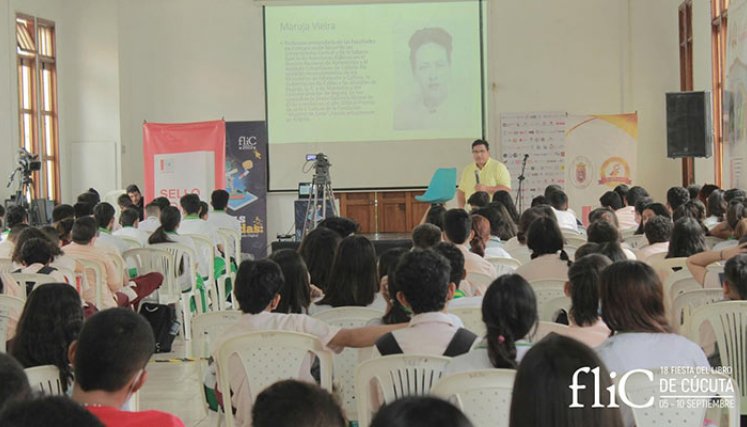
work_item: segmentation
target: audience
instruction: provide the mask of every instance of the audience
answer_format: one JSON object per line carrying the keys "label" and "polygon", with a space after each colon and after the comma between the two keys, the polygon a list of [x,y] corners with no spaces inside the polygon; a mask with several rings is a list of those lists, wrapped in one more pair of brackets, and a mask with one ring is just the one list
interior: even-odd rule
{"label": "audience", "polygon": [[325,292],[328,286],[328,282],[337,250],[342,239],[339,234],[325,227],[317,227],[304,237],[298,249],[306,264],[311,276],[311,283]]}
{"label": "audience", "polygon": [[520,266],[515,272],[529,282],[550,279],[567,280],[567,271],[571,261],[564,249],[564,238],[554,217],[545,216],[534,220],[529,227],[527,235],[527,246],[532,252],[530,261]]}
{"label": "audience", "polygon": [[452,299],[456,286],[449,282],[450,264],[444,257],[431,250],[414,251],[404,254],[395,271],[395,280],[399,289],[396,296],[401,305],[413,313],[408,327],[386,334],[376,341],[376,348],[381,355],[405,353],[440,355],[452,357],[468,352],[476,338],[476,335],[457,324],[454,318],[446,313],[446,303]]}
{"label": "audience", "polygon": [[[471,252],[485,258],[485,252],[486,246],[491,237],[489,221],[483,216],[472,214],[471,217],[471,238],[469,242],[470,250]],[[509,257],[508,252],[504,256]]]}
{"label": "audience", "polygon": [[706,201],[706,218],[703,222],[706,227],[710,230],[721,222],[725,220],[725,216],[727,207],[727,204],[724,198],[724,192],[718,189],[716,189],[711,192]]}
{"label": "audience", "polygon": [[22,365],[15,359],[8,354],[0,352],[0,413],[6,408],[12,404],[30,399],[32,396],[32,392],[26,374]]}
{"label": "audience", "polygon": [[653,255],[661,253],[667,253],[673,229],[673,224],[671,219],[666,216],[657,215],[645,222],[644,230],[648,244],[640,248],[636,251],[636,256],[638,260],[645,261]]}
{"label": "audience", "polygon": [[600,309],[599,300],[599,284],[602,271],[613,263],[605,255],[591,254],[576,260],[568,271],[568,280],[565,285],[564,293],[571,298],[571,306],[568,316],[569,329],[563,334],[579,341],[592,348],[597,347],[609,337],[611,333],[599,314]]}
{"label": "audience", "polygon": [[[202,277],[207,277],[211,262],[214,266],[214,271],[219,272],[225,267],[221,258],[215,258],[215,249],[222,252],[224,249],[219,241],[217,230],[213,225],[204,220],[199,217],[200,205],[200,200],[197,194],[192,193],[181,196],[180,203],[184,215],[179,226],[179,233],[185,235],[194,235],[206,238],[213,243],[214,249],[207,251],[198,248],[198,268]],[[220,263],[216,260],[220,259]],[[217,262],[221,265],[216,264]]]}
{"label": "audience", "polygon": [[[666,206],[660,203],[650,202],[646,204],[644,199],[640,208],[641,213],[639,227],[635,234],[644,234],[644,228],[647,221],[652,218],[656,216],[663,216],[671,218],[671,213]],[[638,207],[636,209],[638,212]]]}
{"label": "audience", "polygon": [[121,212],[119,221],[121,226],[119,230],[113,232],[112,235],[117,238],[121,237],[125,237],[133,239],[140,243],[143,246],[147,245],[149,236],[149,234],[140,229],[139,216],[138,212],[132,208],[126,208]]}
{"label": "audience", "polygon": [[[444,236],[446,240],[456,245],[463,253],[465,260],[465,269],[468,275],[471,273],[478,273],[486,275],[490,277],[496,277],[497,273],[493,265],[482,257],[468,250],[467,243],[473,238],[472,224],[472,220],[469,214],[465,211],[461,209],[452,209],[446,212],[444,220]],[[470,282],[472,292],[477,295],[482,295],[485,289]]]}
{"label": "audience", "polygon": [[347,421],[340,406],[333,395],[316,385],[294,380],[285,380],[276,383],[263,390],[257,397],[252,410],[253,427],[347,427]]}
{"label": "audience", "polygon": [[672,231],[666,258],[672,258],[687,257],[704,251],[708,248],[705,242],[705,235],[703,227],[695,219],[688,217],[684,217],[677,220],[674,224]]}
{"label": "audience", "polygon": [[[594,351],[582,343],[571,338],[554,334],[550,334],[530,349],[523,359],[516,374],[511,401],[510,418],[509,427],[623,427],[619,408],[609,408],[610,398],[606,390],[613,384],[608,370]],[[598,376],[593,374],[576,374],[580,368],[595,369],[599,368]],[[579,386],[575,391],[569,386],[575,383]],[[574,401],[582,407],[570,407]]]}
{"label": "audience", "polygon": [[527,246],[527,233],[532,222],[541,217],[554,216],[553,211],[546,206],[543,205],[530,208],[524,211],[521,215],[516,236],[515,238],[509,240],[503,247],[510,253],[512,257],[524,263],[528,262],[530,258],[531,252]]}
{"label": "audience", "polygon": [[[0,424],[4,427],[47,427],[51,426],[60,427],[104,427],[105,425],[86,409],[69,398],[64,396],[46,396],[38,398],[26,400],[10,406],[0,414]],[[107,427],[124,425],[126,424],[106,424]]]}
{"label": "audience", "polygon": [[578,260],[590,254],[594,254],[603,255],[610,259],[613,262],[628,260],[630,259],[622,247],[618,242],[606,242],[602,243],[588,242],[579,247],[576,251],[574,255],[575,260]]}
{"label": "audience", "polygon": [[110,251],[119,255],[129,249],[128,245],[120,239],[111,234],[115,221],[115,211],[114,207],[104,201],[95,206],[93,212],[98,228],[98,234],[94,246],[105,251]]}
{"label": "audience", "polygon": [[375,250],[370,240],[363,235],[350,235],[342,240],[335,256],[323,298],[313,304],[309,308],[309,313],[313,314],[330,308],[346,306],[357,306],[374,308],[384,311],[387,303],[379,292]]}
{"label": "audience", "polygon": [[516,208],[514,201],[510,193],[504,190],[500,190],[493,194],[492,201],[502,204],[508,213],[511,221],[515,224],[519,222],[520,215]]}
{"label": "audience", "polygon": [[700,193],[702,187],[698,184],[692,184],[687,187],[688,194],[689,192],[689,197],[691,201],[697,199]]}
{"label": "audience", "polygon": [[[208,221],[209,213],[209,207],[207,203],[203,201],[200,201],[200,207],[199,209],[198,216],[201,220]],[[217,226],[216,229],[217,231]]]}
{"label": "audience", "polygon": [[473,293],[468,282],[466,280],[466,271],[464,268],[464,256],[460,249],[450,242],[441,242],[432,249],[437,253],[443,256],[449,261],[450,268],[449,283],[454,285],[455,289],[454,294],[454,298],[448,306],[453,307],[454,300],[460,300],[464,299],[465,303],[469,302],[466,300],[473,300],[471,297]]}
{"label": "audience", "polygon": [[481,208],[486,207],[491,200],[490,196],[487,192],[481,191],[477,191],[470,196],[467,202],[473,210]]}
{"label": "audience", "polygon": [[[68,279],[60,272],[55,268],[50,265],[54,258],[54,254],[59,252],[59,248],[56,247],[45,238],[32,238],[24,242],[23,245],[19,246],[14,254],[14,261],[18,261],[23,267],[14,271],[14,273],[27,273],[48,275],[58,282],[64,283],[68,283]],[[27,285],[27,295],[31,292],[33,287]]]}
{"label": "audience", "polygon": [[447,367],[447,373],[497,368],[502,369],[515,369],[528,349],[530,345],[525,339],[536,328],[538,320],[536,297],[529,283],[517,274],[502,275],[492,283],[483,298],[482,305],[482,317],[486,327],[487,333],[483,340],[466,354],[454,358]]}
{"label": "audience", "polygon": [[24,223],[23,223],[19,223],[10,228],[7,236],[0,244],[0,258],[11,258],[15,250],[16,245],[16,241],[21,233],[27,228],[30,226]]}
{"label": "audience", "polygon": [[277,263],[283,273],[284,283],[279,293],[280,297],[280,302],[274,311],[282,313],[301,313],[306,314],[311,303],[311,288],[308,271],[302,257],[295,251],[288,249],[281,249],[271,254],[268,258]]}
{"label": "audience", "polygon": [[597,243],[601,245],[606,243],[610,243],[614,246],[620,246],[620,250],[624,253],[626,259],[636,260],[636,255],[630,250],[621,246],[622,239],[617,228],[611,223],[604,220],[598,220],[590,224],[587,230],[587,241],[593,243]]}
{"label": "audience", "polygon": [[327,228],[339,234],[341,238],[347,237],[357,232],[358,228],[358,224],[354,221],[348,218],[342,217],[327,217],[318,224],[318,226]]}
{"label": "audience", "polygon": [[[229,193],[221,188],[212,192],[211,197],[211,204],[213,209],[206,220],[217,229],[227,229],[239,234],[242,234],[242,224],[236,217],[226,213],[230,197]],[[234,242],[230,241],[227,249],[232,255],[235,251]]]}
{"label": "audience", "polygon": [[[382,335],[403,325],[372,326],[353,329],[342,329],[331,326],[324,322],[303,314],[289,314],[273,312],[277,307],[280,299],[279,293],[283,286],[284,281],[281,269],[275,262],[268,260],[242,262],[237,273],[235,295],[240,308],[243,314],[238,322],[229,328],[214,341],[211,350],[214,361],[217,357],[217,350],[226,340],[247,332],[270,330],[283,330],[307,333],[318,337],[323,345],[335,352],[340,352],[345,347],[369,347]],[[251,426],[251,406],[254,400],[253,393],[257,391],[251,390],[240,361],[235,357],[226,369],[231,373],[230,394],[225,389],[230,385],[216,385],[227,396],[231,396],[231,401],[236,409],[236,422],[238,426]],[[298,379],[310,382],[314,381],[311,375],[311,360],[307,359],[299,371]]]}
{"label": "audience", "polygon": [[444,219],[446,211],[445,207],[440,204],[434,204],[429,207],[425,214],[423,218],[422,223],[427,223],[432,224],[438,227],[443,230],[444,228]]}
{"label": "audience", "polygon": [[[478,216],[488,221],[489,228],[487,241],[485,242],[484,257],[500,257],[505,258],[510,256],[503,247],[503,241],[514,237],[516,233],[515,226],[508,218],[503,205],[499,206],[500,210],[493,205],[476,210],[472,216],[473,220],[473,231],[474,229],[474,220]],[[499,211],[503,210],[506,216]]]}
{"label": "audience", "polygon": [[671,188],[666,192],[667,207],[672,214],[677,208],[686,203],[690,200],[690,193],[685,187],[676,186]]}
{"label": "audience", "polygon": [[[155,245],[165,243],[176,243],[191,249],[197,258],[196,262],[201,261],[205,263],[204,257],[201,251],[197,251],[196,247],[192,238],[188,236],[179,235],[178,231],[181,223],[181,215],[178,209],[172,206],[168,206],[161,211],[160,220],[161,224],[150,236],[148,240],[148,244]],[[180,260],[180,273],[178,281],[180,288],[184,291],[191,289],[194,278],[199,273],[192,271],[184,264],[184,260]]]}
{"label": "audience", "polygon": [[614,191],[606,191],[599,199],[600,205],[605,208],[611,209],[615,211],[622,209],[624,206],[623,201],[618,193]]}
{"label": "audience", "polygon": [[83,324],[83,313],[80,297],[74,288],[64,283],[52,283],[38,286],[29,296],[19,320],[15,336],[9,343],[9,353],[25,368],[47,365],[54,365],[59,369],[61,384],[64,391],[72,384],[73,376],[69,364],[67,349],[72,342],[77,339]]}
{"label": "audience", "polygon": [[428,396],[414,396],[399,399],[380,408],[372,420],[370,427],[474,427],[468,419],[457,407],[447,401]]}
{"label": "audience", "polygon": [[101,311],[86,321],[77,340],[69,348],[69,359],[73,361],[75,380],[72,396],[75,401],[83,405],[103,423],[107,426],[184,426],[181,420],[171,414],[152,410],[133,412],[120,409],[129,401],[132,395],[142,388],[148,378],[147,364],[155,348],[155,340],[151,326],[143,317],[129,310],[119,308]]}
{"label": "audience", "polygon": [[432,247],[441,241],[441,229],[432,224],[424,223],[425,224],[420,224],[413,229],[412,234],[413,247],[417,249],[427,249]]}
{"label": "audience", "polygon": [[565,192],[561,190],[553,191],[548,195],[546,197],[553,210],[558,226],[563,230],[569,230],[575,232],[579,232],[578,221],[574,213],[568,209],[568,198]]}
{"label": "audience", "polygon": [[145,212],[146,218],[138,223],[138,228],[139,230],[149,235],[155,231],[160,225],[160,219],[161,209],[160,205],[154,201],[145,206]]}
{"label": "audience", "polygon": [[410,315],[398,300],[395,295],[399,292],[394,276],[395,270],[400,259],[408,250],[404,248],[393,248],[386,251],[379,257],[378,266],[378,274],[380,282],[380,289],[381,295],[386,299],[387,307],[384,316],[380,319],[374,319],[367,324],[392,324],[409,322]]}

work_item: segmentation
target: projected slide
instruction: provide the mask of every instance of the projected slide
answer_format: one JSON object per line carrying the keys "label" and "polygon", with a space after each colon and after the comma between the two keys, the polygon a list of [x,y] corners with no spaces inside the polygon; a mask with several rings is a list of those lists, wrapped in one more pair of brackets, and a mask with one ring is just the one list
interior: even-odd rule
{"label": "projected slide", "polygon": [[265,8],[266,71],[269,136],[271,144],[294,143],[419,140],[472,138],[482,136],[482,119],[479,2],[473,1],[453,2],[361,5],[275,6]]}

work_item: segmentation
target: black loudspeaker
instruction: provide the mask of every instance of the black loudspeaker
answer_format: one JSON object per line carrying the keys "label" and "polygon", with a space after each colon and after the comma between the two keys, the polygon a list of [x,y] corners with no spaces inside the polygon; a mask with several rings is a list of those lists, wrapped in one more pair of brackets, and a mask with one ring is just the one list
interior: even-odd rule
{"label": "black loudspeaker", "polygon": [[712,129],[712,110],[710,92],[678,92],[666,94],[667,130],[667,157],[671,158],[690,157],[710,157],[712,153],[713,138]]}
{"label": "black loudspeaker", "polygon": [[29,217],[31,224],[36,226],[41,225],[49,225],[52,221],[52,212],[55,205],[53,201],[41,199],[33,199],[29,209]]}

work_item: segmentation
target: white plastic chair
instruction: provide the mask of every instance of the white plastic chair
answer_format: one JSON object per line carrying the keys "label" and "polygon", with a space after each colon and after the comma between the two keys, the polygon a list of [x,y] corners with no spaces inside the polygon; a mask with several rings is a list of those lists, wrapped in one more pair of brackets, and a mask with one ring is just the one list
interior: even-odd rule
{"label": "white plastic chair", "polygon": [[218,233],[228,239],[231,243],[228,248],[224,247],[224,249],[229,256],[234,258],[236,263],[239,264],[241,261],[241,233],[238,233],[231,229],[225,228],[219,228]]}
{"label": "white plastic chair", "polygon": [[[349,420],[357,420],[355,396],[355,372],[359,359],[359,350],[348,348],[333,356],[334,368],[334,389],[340,395],[343,408]],[[365,326],[372,319],[382,317],[384,313],[374,309],[362,307],[338,307],[317,313],[312,316],[333,326],[344,328],[356,328]]]}
{"label": "white plastic chair", "polygon": [[645,235],[641,234],[642,235],[633,235],[623,238],[623,242],[627,244],[632,250],[636,250],[648,244],[648,240],[646,239]]}
{"label": "white plastic chair", "polygon": [[126,245],[128,249],[142,248],[143,246],[141,242],[137,239],[132,237],[126,236],[115,236]]}
{"label": "white plastic chair", "polygon": [[29,381],[30,386],[34,389],[46,395],[51,396],[62,395],[64,394],[62,385],[60,379],[60,373],[58,368],[53,365],[44,365],[25,369],[24,369]]}
{"label": "white plastic chair", "polygon": [[566,245],[570,245],[577,248],[587,243],[587,238],[583,235],[578,234],[574,233],[568,233],[564,232],[563,235]]}
{"label": "white plastic chair", "polygon": [[539,342],[541,340],[546,336],[551,333],[557,333],[561,335],[566,335],[569,326],[561,324],[550,321],[544,321],[540,320],[538,323],[537,328],[534,334],[529,336],[529,341],[533,343]]}
{"label": "white plastic chair", "polygon": [[49,275],[44,274],[32,273],[11,273],[10,275],[16,282],[21,288],[26,295],[28,289],[27,285],[32,283],[32,290],[38,286],[44,284],[50,283],[54,283],[59,282],[55,278]]}
{"label": "white plastic chair", "polygon": [[569,301],[565,295],[564,289],[565,283],[565,279],[548,279],[544,280],[531,281],[530,283],[537,299],[538,315],[540,315],[540,320],[551,320],[552,315],[547,313],[555,312],[560,308],[565,308],[570,306]]}
{"label": "white plastic chair", "polygon": [[636,231],[637,231],[638,225],[633,227],[621,230],[620,231],[621,236],[624,240],[626,239],[634,236]]}
{"label": "white plastic chair", "polygon": [[692,311],[704,305],[723,300],[724,295],[722,289],[698,289],[683,292],[674,297],[671,313],[672,317],[672,324],[676,330],[675,332],[684,333],[688,331],[690,320],[692,315]]}
{"label": "white plastic chair", "polygon": [[429,394],[432,388],[442,375],[451,358],[441,356],[406,354],[400,354],[381,357],[363,362],[356,369],[355,380],[357,396],[357,411],[359,427],[368,427],[374,412],[379,409],[375,405],[374,398],[377,388],[383,400],[382,404],[388,404],[397,399],[408,396],[420,396]]}
{"label": "white plastic chair", "polygon": [[511,255],[512,258],[518,260],[522,265],[528,263],[531,259],[531,252],[527,246],[518,244],[516,246],[510,247],[505,248],[507,252]]}
{"label": "white plastic chair", "polygon": [[[100,262],[79,256],[71,255],[81,266],[83,270],[81,289],[81,295],[86,295],[90,296],[89,292],[91,289],[94,293],[93,301],[87,301],[94,303],[98,309],[102,309],[103,293],[102,295],[104,286],[108,286],[106,282],[106,273],[105,266]],[[93,278],[93,283],[91,283],[91,278]]]}
{"label": "white plastic chair", "polygon": [[[177,243],[160,243],[155,245],[149,245],[148,248],[154,248],[167,251],[171,256],[170,265],[174,267],[169,269],[168,274],[164,274],[164,283],[159,289],[158,296],[159,304],[177,304],[181,307],[185,336],[185,340],[191,340],[191,319],[192,315],[190,307],[190,299],[195,296],[195,304],[197,309],[197,313],[203,313],[202,305],[197,295],[196,288],[196,277],[197,273],[195,252],[188,247]],[[182,290],[179,281],[181,277],[185,277],[189,281],[189,285],[187,289]],[[184,268],[180,273],[180,266]]]}
{"label": "white plastic chair", "polygon": [[[197,269],[202,276],[206,290],[210,296],[213,311],[219,310],[220,300],[216,284],[215,267],[214,261],[216,250],[214,242],[203,235],[187,234],[186,236],[191,238],[195,244],[198,256],[197,260],[199,265],[200,260],[208,264]],[[207,275],[202,274],[203,268]]]}
{"label": "white plastic chair", "polygon": [[645,262],[652,266],[656,270],[667,270],[665,269],[673,270],[676,268],[687,270],[687,264],[686,266],[687,257],[665,258],[667,253],[658,253],[646,258]]}
{"label": "white plastic chair", "polygon": [[703,289],[703,286],[698,283],[693,277],[689,270],[687,268],[669,274],[663,284],[664,297],[668,307],[671,307],[671,304],[678,295],[687,291]]}
{"label": "white plastic chair", "polygon": [[509,418],[513,385],[516,371],[512,369],[490,369],[452,374],[444,377],[435,384],[432,390],[432,394],[452,402],[465,414],[475,427],[507,427],[509,423]]}
{"label": "white plastic chair", "polygon": [[747,301],[725,301],[701,306],[693,311],[688,330],[688,337],[695,342],[699,341],[700,326],[705,322],[709,322],[714,331],[721,358],[721,365],[731,367],[731,377],[737,382],[741,395],[741,413],[747,415]]}
{"label": "white plastic chair", "polygon": [[[229,365],[232,356],[238,356],[252,394],[255,398],[262,390],[278,381],[298,377],[302,367],[309,359],[312,352],[319,360],[321,387],[332,392],[332,355],[314,335],[285,331],[249,332],[229,339],[218,348],[216,365],[219,382],[223,396],[230,396],[230,377],[242,374],[238,372],[230,372]],[[224,415],[227,427],[234,427],[234,419],[227,397]]]}
{"label": "white plastic chair", "polygon": [[216,281],[218,292],[218,310],[225,310],[227,303],[227,296],[226,289],[229,279],[233,287],[235,283],[235,274],[231,269],[231,258],[236,259],[237,266],[241,260],[235,256],[240,256],[240,252],[235,250],[236,245],[235,234],[227,229],[219,229],[217,238],[224,249],[222,256],[225,266],[225,272],[220,276],[216,271]]}
{"label": "white plastic chair", "polygon": [[476,272],[468,272],[466,278],[470,285],[473,290],[480,289],[484,292],[496,278],[482,273]]}
{"label": "white plastic chair", "polygon": [[513,258],[497,257],[486,257],[485,259],[492,264],[495,268],[498,275],[499,276],[506,274],[510,274],[514,272],[517,268],[521,266],[521,262]]}
{"label": "white plastic chair", "polygon": [[481,306],[458,306],[448,308],[449,313],[454,315],[460,318],[465,328],[474,333],[480,337],[484,337],[487,331],[482,318],[482,310]]}
{"label": "white plastic chair", "polygon": [[0,258],[0,273],[6,273],[10,272],[14,270],[13,261],[9,258]]}
{"label": "white plastic chair", "polygon": [[[729,427],[738,427],[740,422],[739,411],[740,397],[733,379],[719,373],[689,374],[681,374],[663,373],[658,369],[652,371],[654,379],[650,379],[641,372],[627,377],[625,389],[618,388],[618,395],[624,391],[629,400],[637,406],[644,406],[654,397],[653,403],[650,407],[642,408],[631,408],[635,422],[636,427],[658,427],[668,425],[682,427],[703,427],[710,397],[733,400],[732,405],[725,405],[728,409]],[[722,394],[709,392],[709,388],[686,386],[694,380],[702,380],[719,384]],[[677,388],[675,392],[667,392],[662,390],[661,381],[672,380]],[[735,393],[725,393],[729,382]],[[621,396],[618,396],[617,403],[621,402]],[[675,394],[677,397],[666,397]]]}
{"label": "white plastic chair", "polygon": [[6,353],[6,342],[8,339],[8,330],[11,320],[18,320],[23,310],[25,303],[25,301],[19,298],[0,294],[0,353]]}
{"label": "white plastic chair", "polygon": [[[539,320],[544,321],[553,322],[561,310],[564,310],[567,314],[570,310],[572,302],[570,297],[564,295],[560,296],[551,297],[544,299],[540,304],[538,300],[538,316]],[[543,296],[545,292],[549,293],[551,292],[555,293],[557,291],[542,290]]]}
{"label": "white plastic chair", "polygon": [[706,246],[707,246],[710,251],[715,245],[724,241],[725,240],[714,236],[706,236],[705,239]]}

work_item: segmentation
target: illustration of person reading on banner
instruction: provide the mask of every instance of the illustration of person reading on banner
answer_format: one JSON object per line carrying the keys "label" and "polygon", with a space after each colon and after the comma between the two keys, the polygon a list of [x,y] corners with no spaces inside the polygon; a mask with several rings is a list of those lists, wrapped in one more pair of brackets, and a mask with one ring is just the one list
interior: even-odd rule
{"label": "illustration of person reading on banner", "polygon": [[452,57],[452,36],[445,29],[438,27],[418,29],[409,39],[410,57],[410,66],[414,85],[412,91],[407,91],[403,94],[403,98],[395,109],[393,126],[395,130],[440,129],[452,128],[456,119],[463,117],[455,109],[455,102],[449,102],[449,88],[451,79]]}
{"label": "illustration of person reading on banner", "polygon": [[490,157],[489,146],[488,142],[481,139],[477,139],[471,145],[474,162],[469,164],[463,169],[459,182],[457,194],[458,206],[463,209],[466,202],[472,194],[478,191],[488,192],[491,195],[496,192],[502,190],[511,192],[511,177],[509,171],[503,163]]}

